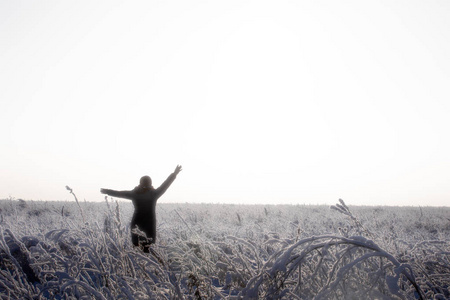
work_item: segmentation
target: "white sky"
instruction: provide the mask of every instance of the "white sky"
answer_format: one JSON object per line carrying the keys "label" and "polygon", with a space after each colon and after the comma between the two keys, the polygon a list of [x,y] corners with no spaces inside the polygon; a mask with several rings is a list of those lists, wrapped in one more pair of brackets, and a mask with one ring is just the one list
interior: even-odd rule
{"label": "white sky", "polygon": [[69,185],[82,200],[101,201],[100,188],[132,189],[143,175],[150,175],[156,187],[181,163],[184,169],[161,202],[183,202],[333,204],[340,198],[353,205],[450,205],[450,1],[358,1],[57,1],[0,1],[0,198],[11,197],[38,200],[73,200],[64,186]]}

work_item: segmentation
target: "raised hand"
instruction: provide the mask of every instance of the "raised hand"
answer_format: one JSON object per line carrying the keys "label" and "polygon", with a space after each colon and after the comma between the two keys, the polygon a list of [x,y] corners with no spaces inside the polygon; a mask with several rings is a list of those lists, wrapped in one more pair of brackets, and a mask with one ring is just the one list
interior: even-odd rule
{"label": "raised hand", "polygon": [[182,170],[182,166],[181,165],[177,165],[176,170],[175,168],[174,174],[176,175]]}

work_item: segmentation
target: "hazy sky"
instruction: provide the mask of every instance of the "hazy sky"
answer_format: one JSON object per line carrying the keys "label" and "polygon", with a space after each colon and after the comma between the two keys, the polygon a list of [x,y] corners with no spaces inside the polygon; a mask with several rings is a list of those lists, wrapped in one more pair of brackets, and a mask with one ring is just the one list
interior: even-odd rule
{"label": "hazy sky", "polygon": [[81,200],[102,201],[101,187],[121,190],[132,189],[143,175],[150,175],[156,187],[180,164],[185,168],[161,202],[183,202],[333,204],[340,198],[353,205],[450,205],[450,1],[394,1],[244,1],[0,1],[0,198],[11,197],[38,200],[73,200],[64,186],[69,185]]}

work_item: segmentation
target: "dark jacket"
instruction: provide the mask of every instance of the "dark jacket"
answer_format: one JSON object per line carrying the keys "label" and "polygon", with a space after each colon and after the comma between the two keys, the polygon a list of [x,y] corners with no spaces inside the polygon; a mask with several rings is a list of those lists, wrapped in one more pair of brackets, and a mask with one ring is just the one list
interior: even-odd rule
{"label": "dark jacket", "polygon": [[[133,229],[137,226],[140,230],[146,233],[148,238],[152,238],[151,242],[154,242],[156,238],[156,202],[165,192],[176,178],[176,176],[173,172],[164,182],[161,186],[156,189],[152,187],[149,189],[145,189],[140,186],[135,187],[132,191],[118,191],[106,189],[102,189],[104,193],[110,196],[128,199],[132,201],[135,210],[131,222],[131,229]],[[132,238],[133,244],[137,245],[139,241],[139,237],[132,233]]]}

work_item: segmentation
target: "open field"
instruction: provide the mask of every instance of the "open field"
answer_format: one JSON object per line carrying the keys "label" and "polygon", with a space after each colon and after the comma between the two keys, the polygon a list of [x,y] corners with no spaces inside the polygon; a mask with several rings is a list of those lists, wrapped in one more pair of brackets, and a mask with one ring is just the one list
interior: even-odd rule
{"label": "open field", "polygon": [[162,202],[157,206],[158,238],[153,254],[144,254],[131,245],[129,224],[133,210],[131,202],[119,201],[110,198],[102,203],[25,201],[8,199],[0,201],[0,299],[259,299],[449,299],[450,271],[450,208],[421,207],[370,207],[346,206],[343,201],[334,206],[260,206],[201,204],[166,204]]}

